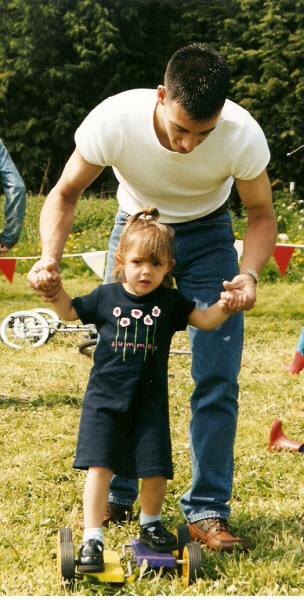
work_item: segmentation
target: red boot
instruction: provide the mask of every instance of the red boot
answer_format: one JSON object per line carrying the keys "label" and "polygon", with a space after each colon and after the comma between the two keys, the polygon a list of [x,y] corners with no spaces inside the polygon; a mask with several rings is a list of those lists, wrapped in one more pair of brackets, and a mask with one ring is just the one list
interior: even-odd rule
{"label": "red boot", "polygon": [[282,368],[287,371],[292,375],[296,375],[300,373],[300,372],[304,367],[304,357],[300,352],[296,351],[294,358],[291,364],[289,365],[282,363]]}
{"label": "red boot", "polygon": [[279,449],[277,450],[286,449],[293,450],[299,452],[300,447],[303,445],[303,442],[299,442],[290,439],[285,436],[282,430],[282,421],[275,419],[272,424],[271,428],[269,441],[268,450],[274,450]]}

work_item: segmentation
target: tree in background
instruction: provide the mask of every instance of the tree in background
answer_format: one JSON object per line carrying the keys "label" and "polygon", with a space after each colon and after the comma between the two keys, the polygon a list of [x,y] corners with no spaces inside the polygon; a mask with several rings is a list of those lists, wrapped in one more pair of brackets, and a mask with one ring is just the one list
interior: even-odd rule
{"label": "tree in background", "polygon": [[[156,87],[162,80],[167,61],[175,50],[185,44],[197,41],[213,44],[226,57],[231,67],[232,79],[230,98],[248,109],[263,127],[270,145],[272,156],[269,172],[272,179],[287,187],[289,180],[295,180],[300,188],[304,161],[304,151],[287,158],[286,153],[304,142],[303,110],[304,96],[303,58],[304,20],[304,0],[182,0],[25,0],[1,0],[0,40],[0,133],[14,157],[30,191],[45,193],[57,179],[63,166],[74,147],[74,131],[88,112],[107,96],[135,87]],[[102,182],[109,176],[102,174]]]}

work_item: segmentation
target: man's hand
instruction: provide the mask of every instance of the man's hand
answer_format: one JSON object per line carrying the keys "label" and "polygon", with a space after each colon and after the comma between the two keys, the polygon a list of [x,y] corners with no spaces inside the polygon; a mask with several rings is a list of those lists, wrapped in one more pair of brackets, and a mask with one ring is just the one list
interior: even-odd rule
{"label": "man's hand", "polygon": [[58,293],[62,286],[57,263],[52,257],[44,257],[34,264],[27,277],[28,282],[31,288],[38,292],[41,296],[43,300],[49,302],[54,300],[58,297]]}
{"label": "man's hand", "polygon": [[0,243],[0,257],[4,256],[5,255],[9,252],[10,249],[7,247],[1,242]]}
{"label": "man's hand", "polygon": [[[223,285],[226,291],[236,290],[240,290],[246,293],[243,299],[243,306],[242,310],[248,310],[252,309],[256,301],[256,284],[253,277],[249,273],[240,274],[235,276],[231,282],[225,281],[224,280]],[[227,307],[225,313],[233,314],[240,309],[236,309]]]}

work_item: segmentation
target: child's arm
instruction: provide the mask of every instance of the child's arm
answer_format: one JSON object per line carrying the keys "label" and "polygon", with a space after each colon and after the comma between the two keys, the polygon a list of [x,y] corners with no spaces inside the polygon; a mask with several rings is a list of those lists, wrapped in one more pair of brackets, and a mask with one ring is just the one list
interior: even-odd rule
{"label": "child's arm", "polygon": [[223,292],[219,301],[205,310],[200,309],[196,307],[189,316],[188,323],[189,324],[199,329],[208,330],[214,329],[223,323],[231,314],[227,309],[231,310],[235,313],[243,309],[247,298],[246,292],[236,289],[228,292]]}
{"label": "child's arm", "polygon": [[79,319],[78,315],[72,305],[72,299],[66,291],[62,287],[58,293],[56,300],[51,301],[51,305],[60,318],[66,321],[73,321]]}

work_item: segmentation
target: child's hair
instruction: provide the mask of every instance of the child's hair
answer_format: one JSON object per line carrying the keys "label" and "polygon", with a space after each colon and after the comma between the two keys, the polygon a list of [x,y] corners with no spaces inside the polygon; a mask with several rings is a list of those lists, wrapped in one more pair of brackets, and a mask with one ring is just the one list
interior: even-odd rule
{"label": "child's hair", "polygon": [[[164,260],[164,255],[169,262],[173,259],[174,249],[174,233],[171,227],[158,222],[159,212],[156,208],[150,207],[145,207],[129,219],[121,235],[115,255],[116,260],[113,272],[116,281],[125,282],[124,263],[124,259],[127,253],[132,246],[135,240],[139,240],[141,255],[154,263]],[[164,277],[161,286],[173,288],[173,278],[170,270]]]}

